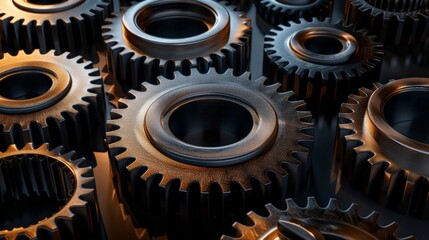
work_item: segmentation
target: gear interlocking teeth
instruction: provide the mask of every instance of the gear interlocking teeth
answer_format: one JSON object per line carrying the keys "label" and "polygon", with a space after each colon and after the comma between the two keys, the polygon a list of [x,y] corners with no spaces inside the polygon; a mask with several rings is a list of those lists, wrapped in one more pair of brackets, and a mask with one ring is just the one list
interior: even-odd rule
{"label": "gear interlocking teeth", "polygon": [[98,225],[95,213],[93,181],[91,167],[82,167],[83,159],[72,160],[73,152],[62,154],[62,146],[49,151],[47,143],[35,149],[30,142],[21,149],[11,144],[6,151],[0,153],[0,206],[2,210],[2,217],[0,221],[0,238],[8,240],[19,239],[27,240],[42,239],[95,239],[97,234],[94,228]]}
{"label": "gear interlocking teeth", "polygon": [[364,28],[368,30],[370,34],[376,34],[384,44],[411,44],[424,41],[429,35],[429,10],[427,0],[417,0],[419,1],[409,0],[394,1],[386,0],[347,0],[344,18],[346,23],[356,25],[357,28]]}
{"label": "gear interlocking teeth", "polygon": [[172,79],[173,71],[179,71],[187,75],[191,68],[197,68],[201,71],[206,71],[211,67],[215,67],[218,72],[224,72],[229,68],[233,68],[237,76],[248,69],[248,62],[250,55],[251,24],[249,19],[232,5],[222,1],[203,0],[193,1],[162,1],[162,7],[158,7],[159,1],[149,0],[134,4],[123,13],[116,13],[115,18],[107,19],[107,25],[103,26],[103,34],[108,52],[107,56],[110,73],[120,82],[125,90],[141,88],[141,83],[145,81],[155,83],[157,76],[161,75]]}
{"label": "gear interlocking teeth", "polygon": [[352,183],[372,199],[403,214],[410,215],[425,219],[429,218],[429,165],[428,128],[429,116],[427,110],[429,99],[429,78],[409,78],[392,81],[385,85],[377,84],[372,89],[361,88],[358,95],[350,95],[348,101],[344,103],[340,115],[341,122],[340,127],[341,131],[340,144],[343,151],[343,163],[347,176]]}

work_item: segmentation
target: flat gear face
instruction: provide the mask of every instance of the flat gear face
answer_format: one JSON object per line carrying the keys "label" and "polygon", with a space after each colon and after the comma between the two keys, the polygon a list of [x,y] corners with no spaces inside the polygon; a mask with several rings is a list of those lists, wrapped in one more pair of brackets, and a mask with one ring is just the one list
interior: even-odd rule
{"label": "flat gear face", "polygon": [[[27,144],[24,148],[20,149],[12,145],[5,151],[0,153],[0,206],[13,206],[26,208],[23,206],[19,206],[20,201],[25,202],[25,199],[33,199],[35,201],[43,196],[49,196],[59,202],[64,202],[59,210],[50,216],[36,220],[31,224],[27,226],[14,226],[9,229],[0,229],[0,238],[8,240],[17,239],[54,239],[58,237],[68,237],[72,236],[75,239],[92,239],[94,233],[92,227],[96,223],[92,222],[91,215],[93,208],[94,189],[89,187],[93,179],[90,175],[91,168],[78,166],[83,162],[84,159],[72,160],[72,152],[61,154],[62,148],[60,147],[49,151],[47,144],[42,145],[38,148],[33,148],[32,144]],[[16,216],[15,220],[20,221],[20,216]],[[13,200],[14,204],[9,202]],[[34,203],[36,207],[38,203]]]}
{"label": "flat gear face", "polygon": [[[210,211],[222,211],[227,217],[230,212],[241,211],[265,198],[280,204],[282,196],[295,195],[305,186],[304,179],[307,160],[306,146],[312,142],[311,137],[305,134],[313,125],[307,122],[310,113],[298,110],[305,105],[302,101],[291,100],[292,92],[277,93],[278,84],[267,86],[263,84],[266,79],[250,80],[250,73],[235,77],[231,70],[219,75],[212,67],[207,73],[200,73],[194,68],[188,77],[176,72],[173,81],[160,77],[158,85],[143,84],[144,91],[129,91],[133,99],[120,99],[119,109],[112,110],[112,118],[109,122],[108,138],[110,151],[114,159],[119,176],[122,194],[135,209],[144,208],[164,212],[168,215],[172,209],[164,209],[155,206],[157,201],[164,201],[168,204],[187,206],[187,209],[177,208],[178,213],[187,212],[185,219],[191,219],[200,213],[203,220],[206,213],[200,211],[200,206],[207,205],[210,210],[209,217],[216,215]],[[176,132],[175,124],[184,129],[201,123],[186,124],[186,120],[173,121],[185,111],[185,116],[200,117],[199,112],[209,108],[215,108],[218,113],[210,118],[219,119],[215,122],[222,122],[225,118],[217,118],[219,114],[226,112],[226,118],[237,119],[238,122],[230,121],[224,123],[232,128],[247,124],[249,117],[244,117],[246,112],[252,113],[254,125],[247,136],[235,143],[226,143],[215,146],[207,146],[205,142],[191,143]],[[219,203],[217,196],[224,200],[224,210],[214,210]],[[168,130],[152,127],[157,122],[161,122],[163,126],[169,126]],[[174,132],[174,137],[168,136],[156,134],[160,132]],[[271,120],[267,120],[261,111],[270,111]],[[236,106],[248,106],[244,113],[236,114],[244,110]],[[143,189],[150,189],[157,191],[150,195]],[[159,120],[169,115],[170,120],[166,122]],[[161,199],[154,202],[146,202],[153,198]],[[183,198],[172,198],[183,193]],[[236,208],[232,207],[234,200],[238,204]],[[262,140],[253,137],[263,135]],[[199,99],[208,95],[209,99]],[[193,103],[203,103],[202,107]],[[159,196],[164,191],[169,194]],[[219,218],[215,225],[222,222]],[[174,109],[172,114],[169,109]],[[210,203],[204,202],[211,199]]]}
{"label": "flat gear face", "polygon": [[[418,112],[424,117],[426,100],[424,91],[427,87],[427,79],[410,78],[392,81],[386,85],[376,84],[373,89],[361,88],[358,95],[350,95],[347,102],[343,104],[340,115],[341,121],[340,127],[342,132],[340,141],[346,140],[343,144],[344,155],[343,160],[346,172],[350,181],[372,199],[390,208],[407,215],[411,215],[426,219],[429,215],[429,186],[427,157],[428,159],[428,148],[423,138],[409,138],[425,134],[424,128],[415,131],[416,127],[423,126],[411,118],[419,119]],[[415,127],[405,125],[411,122]]]}
{"label": "flat gear face", "polygon": [[270,214],[266,217],[261,216],[253,212],[249,212],[248,216],[253,223],[252,227],[235,222],[234,227],[237,231],[237,237],[226,236],[222,236],[222,240],[242,239],[253,240],[257,240],[300,239],[331,239],[377,239],[381,240],[394,239],[415,239],[414,237],[398,238],[395,235],[398,225],[394,223],[382,227],[377,224],[378,214],[374,212],[366,217],[359,216],[357,204],[353,204],[346,210],[339,210],[336,199],[331,199],[326,207],[319,207],[314,198],[308,198],[308,203],[306,207],[300,207],[291,199],[286,199],[287,209],[282,211],[269,204],[265,206]]}

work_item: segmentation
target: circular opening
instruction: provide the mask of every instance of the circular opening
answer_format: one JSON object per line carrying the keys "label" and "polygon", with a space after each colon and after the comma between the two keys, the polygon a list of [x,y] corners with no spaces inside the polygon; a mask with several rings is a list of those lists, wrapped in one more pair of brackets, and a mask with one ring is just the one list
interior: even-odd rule
{"label": "circular opening", "polygon": [[138,13],[136,20],[138,27],[144,32],[150,35],[162,38],[176,39],[185,38],[196,36],[206,32],[212,28],[216,20],[214,13],[209,9],[203,6],[189,3],[169,3],[151,6],[148,6]]}
{"label": "circular opening", "polygon": [[16,72],[9,75],[0,80],[0,96],[10,99],[15,100],[25,100],[34,98],[39,96],[47,92],[51,88],[53,84],[52,80],[50,76],[44,73],[35,71],[25,71],[21,72]]}
{"label": "circular opening", "polygon": [[253,119],[251,113],[244,107],[234,102],[217,99],[205,99],[187,103],[174,110],[169,119],[169,127],[174,136],[186,143],[198,146],[207,147],[218,147],[232,144],[241,140],[249,134],[253,126]]}
{"label": "circular opening", "polygon": [[422,143],[429,144],[429,113],[428,109],[429,97],[429,89],[422,88],[421,90],[411,91],[405,91],[391,97],[384,105],[384,116],[388,124],[399,133],[409,138]]}
{"label": "circular opening", "polygon": [[314,53],[327,55],[336,54],[342,51],[343,47],[341,41],[336,38],[327,36],[315,36],[317,37],[312,37],[306,40],[304,45],[306,49]]}
{"label": "circular opening", "polygon": [[0,209],[2,209],[0,221],[0,230],[11,230],[14,228],[27,227],[52,216],[67,204],[74,192],[75,186],[75,179],[73,174],[69,168],[61,162],[49,157],[38,155],[16,155],[16,156],[0,159]]}
{"label": "circular opening", "polygon": [[58,4],[66,2],[68,0],[26,0],[28,3],[42,5],[47,5]]}

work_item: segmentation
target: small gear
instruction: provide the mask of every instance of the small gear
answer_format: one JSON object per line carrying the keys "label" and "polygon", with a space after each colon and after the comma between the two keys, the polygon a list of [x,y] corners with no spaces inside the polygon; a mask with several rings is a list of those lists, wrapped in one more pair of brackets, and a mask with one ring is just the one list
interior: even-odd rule
{"label": "small gear", "polygon": [[350,95],[347,102],[343,104],[340,116],[341,122],[341,135],[343,154],[343,165],[350,181],[367,195],[380,203],[401,213],[427,219],[429,215],[429,165],[427,161],[429,154],[429,147],[427,124],[429,117],[427,113],[427,104],[429,100],[429,78],[409,78],[389,82],[385,85],[377,84],[372,89],[361,88],[358,95]]}
{"label": "small gear", "polygon": [[93,181],[91,167],[81,167],[84,159],[72,160],[73,151],[62,155],[62,146],[48,151],[48,144],[43,144],[39,148],[35,148],[29,143],[19,150],[15,145],[10,145],[5,152],[0,152],[0,206],[2,210],[2,217],[0,221],[0,238],[6,240],[23,239],[93,239],[97,236],[93,228],[97,225],[95,211]]}
{"label": "small gear", "polygon": [[287,26],[280,25],[265,36],[264,74],[274,81],[282,84],[281,90],[294,90],[298,97],[308,101],[309,107],[312,111],[323,111],[325,107],[337,109],[350,92],[358,88],[369,84],[377,79],[379,74],[383,53],[382,45],[375,41],[375,37],[367,35],[363,30],[357,31],[351,26],[344,26],[341,22],[333,23],[328,19],[321,21],[313,18],[311,22],[302,19],[298,22],[290,22]]}
{"label": "small gear", "polygon": [[262,17],[265,21],[274,26],[276,26],[279,24],[286,24],[290,21],[295,21],[301,18],[305,19],[310,20],[315,17],[321,20],[331,16],[332,12],[333,2],[332,0],[298,0],[300,1],[292,0],[256,0],[254,1],[258,15]]}
{"label": "small gear", "polygon": [[386,44],[411,44],[423,41],[429,36],[429,9],[427,6],[428,0],[422,0],[417,1],[411,0],[389,1],[391,0],[347,0],[344,18],[346,23],[353,23],[358,29],[363,28],[368,29],[369,33],[378,35],[381,41]]}
{"label": "small gear", "polygon": [[[0,60],[0,150],[5,150],[9,144],[14,144],[20,148],[31,141],[37,147],[44,143],[49,143],[51,147],[65,146],[66,151],[76,150],[79,156],[83,156],[86,151],[101,148],[105,125],[104,97],[101,78],[98,69],[94,68],[90,62],[84,62],[80,57],[70,58],[67,54],[55,55],[53,51],[43,54],[36,52],[28,54],[21,51],[15,56],[6,54]],[[95,147],[88,150],[87,147]]]}
{"label": "small gear", "polygon": [[[114,168],[117,173],[120,193],[141,223],[146,219],[156,219],[177,228],[180,232],[176,235],[190,239],[209,237],[198,235],[201,231],[213,238],[220,237],[222,227],[229,227],[238,216],[243,216],[250,209],[262,208],[267,200],[281,206],[285,196],[298,196],[306,186],[307,146],[311,145],[312,137],[308,135],[313,126],[310,122],[311,115],[303,109],[305,102],[292,100],[293,92],[277,93],[278,84],[268,86],[264,85],[265,78],[250,81],[250,73],[235,77],[231,68],[221,75],[212,68],[206,73],[201,73],[193,69],[188,77],[176,72],[173,81],[162,77],[158,78],[159,85],[143,84],[144,91],[130,90],[133,99],[120,99],[119,109],[114,109],[108,125],[108,140]],[[197,235],[192,237],[188,236],[190,232]],[[154,214],[145,217],[145,213]]]}
{"label": "small gear", "polygon": [[11,0],[2,2],[0,9],[0,53],[15,53],[20,50],[24,50],[28,53],[38,49],[43,53],[53,49],[61,52],[70,51],[74,57],[83,52],[91,44],[101,37],[101,26],[105,18],[107,18],[112,6],[104,0],[78,0],[56,1],[28,0]]}
{"label": "small gear", "polygon": [[200,0],[196,1],[183,0],[177,1],[167,0],[159,1],[149,0],[134,4],[123,13],[117,13],[113,19],[107,19],[108,24],[103,26],[105,42],[107,46],[109,70],[125,89],[139,89],[144,81],[155,83],[157,76],[161,75],[171,79],[174,71],[179,71],[185,74],[189,73],[191,68],[197,68],[201,71],[206,71],[210,67],[215,67],[219,73],[233,67],[236,75],[242,74],[248,67],[248,60],[250,56],[250,39],[251,33],[250,20],[244,17],[244,13],[237,11],[235,7],[223,1]]}
{"label": "small gear", "polygon": [[353,204],[346,210],[339,210],[336,199],[331,199],[326,207],[319,207],[315,199],[311,197],[308,200],[307,206],[303,208],[299,206],[291,199],[287,199],[287,209],[283,211],[276,208],[272,204],[265,205],[270,215],[266,217],[261,216],[253,212],[248,213],[248,217],[253,221],[253,226],[248,226],[235,222],[234,227],[239,234],[235,237],[226,236],[222,236],[222,240],[242,239],[251,240],[258,240],[283,239],[287,240],[308,239],[365,239],[392,240],[396,239],[409,240],[416,239],[413,237],[399,238],[394,235],[398,227],[397,223],[392,223],[386,226],[379,226],[377,223],[378,213],[374,212],[366,217],[359,216],[357,204]]}

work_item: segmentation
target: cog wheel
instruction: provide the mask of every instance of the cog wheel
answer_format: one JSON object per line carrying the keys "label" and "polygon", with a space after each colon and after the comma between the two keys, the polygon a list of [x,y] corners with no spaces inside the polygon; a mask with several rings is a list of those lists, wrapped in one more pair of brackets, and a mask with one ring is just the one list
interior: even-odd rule
{"label": "cog wheel", "polygon": [[313,18],[311,22],[301,19],[298,23],[290,22],[287,26],[280,25],[265,36],[264,59],[264,74],[274,81],[281,83],[283,91],[294,90],[298,97],[306,100],[311,111],[323,111],[325,107],[337,109],[351,91],[375,81],[378,77],[383,54],[382,45],[375,41],[375,37],[366,35],[363,30],[357,31],[351,26],[344,26],[341,22],[333,23],[328,19],[321,21]]}
{"label": "cog wheel", "polygon": [[325,239],[374,239],[385,240],[396,239],[409,240],[416,239],[413,237],[399,238],[394,236],[399,224],[393,223],[386,226],[379,226],[377,223],[378,213],[374,212],[364,218],[358,215],[358,206],[354,203],[345,211],[339,209],[336,199],[331,199],[326,207],[319,207],[314,197],[309,197],[307,206],[303,208],[299,206],[291,199],[286,199],[287,209],[283,211],[276,208],[270,204],[265,205],[270,215],[266,217],[261,216],[253,212],[249,212],[248,216],[253,223],[253,226],[248,226],[235,222],[234,227],[238,233],[237,237],[222,236],[222,240],[242,239],[251,240],[258,240],[283,239],[287,240],[308,239],[320,240]]}
{"label": "cog wheel", "polygon": [[265,21],[274,26],[281,24],[286,24],[290,21],[296,21],[303,18],[310,20],[315,17],[321,20],[331,16],[332,12],[333,2],[332,0],[298,0],[300,1],[292,0],[258,0],[254,1],[258,15],[262,17]]}
{"label": "cog wheel", "polygon": [[207,0],[189,1],[185,0],[175,1],[167,0],[161,1],[149,0],[135,4],[122,13],[117,13],[115,18],[107,20],[108,24],[103,26],[105,42],[107,46],[109,70],[123,86],[126,90],[133,89],[139,89],[144,81],[155,83],[157,76],[161,75],[171,79],[174,71],[179,71],[185,74],[189,74],[191,68],[197,68],[201,71],[206,71],[210,67],[215,67],[218,72],[224,72],[229,68],[233,68],[236,75],[242,74],[248,67],[248,60],[250,56],[250,41],[251,33],[250,20],[244,17],[244,13],[237,11],[235,7],[225,2]]}
{"label": "cog wheel", "polygon": [[101,147],[105,134],[105,123],[104,96],[100,74],[98,69],[94,68],[90,62],[85,62],[79,57],[71,58],[67,54],[55,55],[53,51],[43,54],[36,52],[29,54],[20,51],[15,57],[6,53],[0,61],[0,150],[5,151],[9,144],[14,144],[19,148],[23,147],[26,143],[31,142],[37,147],[44,143],[49,143],[51,147],[65,146],[66,151],[76,150],[79,157],[84,156],[86,152],[91,152]]}
{"label": "cog wheel", "polygon": [[429,97],[429,78],[408,78],[389,82],[385,85],[377,84],[371,89],[361,88],[358,95],[350,95],[347,103],[343,103],[341,118],[341,139],[346,141],[342,144],[344,151],[343,164],[351,182],[359,189],[374,200],[401,213],[427,219],[429,215],[429,164],[427,163],[429,148],[427,125],[429,118],[426,110]]}
{"label": "cog wheel", "polygon": [[91,167],[80,167],[85,159],[72,160],[73,151],[62,155],[62,146],[49,151],[46,143],[35,149],[30,143],[20,150],[14,145],[10,145],[6,151],[0,153],[0,206],[2,210],[2,217],[0,221],[0,238],[8,240],[21,239],[95,239],[96,235],[93,227],[97,225],[95,215],[90,215],[95,213],[93,181]]}
{"label": "cog wheel", "polygon": [[[219,238],[223,227],[229,227],[238,216],[244,216],[249,209],[263,209],[264,204],[269,201],[279,206],[285,204],[282,200],[286,196],[298,196],[306,186],[307,146],[311,145],[313,137],[309,135],[313,127],[310,113],[304,110],[305,102],[292,100],[293,92],[279,93],[275,91],[280,85],[264,85],[265,78],[250,81],[250,72],[236,77],[231,69],[220,75],[213,67],[206,74],[193,69],[188,77],[176,72],[173,81],[159,76],[157,86],[143,82],[144,91],[130,90],[133,99],[121,99],[119,109],[112,110],[112,119],[108,124],[108,140],[113,163],[116,169],[120,194],[142,225],[145,219],[154,219],[177,228],[166,232],[180,231],[170,235],[174,237],[192,239],[212,239]],[[145,213],[153,214],[145,217]],[[205,233],[209,236],[197,235]]]}
{"label": "cog wheel", "polygon": [[110,12],[111,5],[105,0],[78,0],[56,1],[28,0],[13,0],[3,2],[0,8],[0,42],[3,47],[0,52],[6,53],[7,52],[16,54],[19,50],[25,50],[28,54],[38,48],[43,54],[52,49],[62,52],[68,51],[74,56],[78,55],[86,50],[90,44],[101,38],[101,25]]}
{"label": "cog wheel", "polygon": [[359,29],[363,28],[368,29],[370,34],[376,34],[384,44],[411,44],[424,41],[429,35],[429,9],[426,0],[415,1],[409,0],[394,1],[384,0],[347,0],[344,18],[346,23],[353,23]]}

